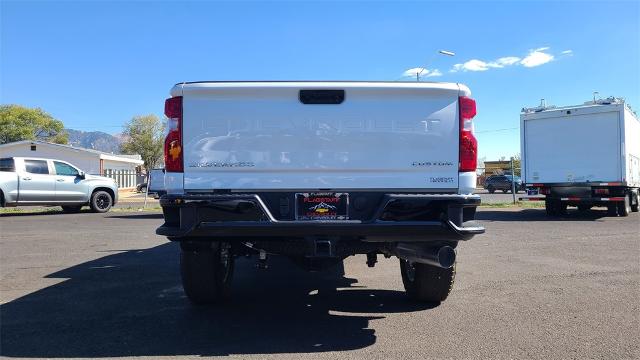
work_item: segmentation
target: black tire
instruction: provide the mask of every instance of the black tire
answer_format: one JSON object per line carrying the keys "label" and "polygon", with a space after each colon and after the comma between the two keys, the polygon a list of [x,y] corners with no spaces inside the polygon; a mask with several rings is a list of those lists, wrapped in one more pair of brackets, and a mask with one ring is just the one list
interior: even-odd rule
{"label": "black tire", "polygon": [[502,192],[506,194],[509,190],[507,189],[503,189]]}
{"label": "black tire", "polygon": [[82,205],[78,206],[61,206],[64,213],[78,213],[82,209]]}
{"label": "black tire", "polygon": [[559,215],[558,210],[558,208],[556,204],[556,201],[550,200],[545,200],[545,208],[547,216],[553,217]]}
{"label": "black tire", "polygon": [[147,187],[146,186],[142,186],[141,188],[140,186],[139,192],[144,193],[148,192],[147,191]]}
{"label": "black tire", "polygon": [[635,193],[631,193],[632,198],[631,211],[634,212],[638,212],[639,210],[639,202],[640,200],[638,194],[634,192]]}
{"label": "black tire", "polygon": [[231,284],[233,273],[233,257],[227,250],[221,251],[220,243],[212,243],[211,248],[191,249],[181,249],[180,265],[183,288],[189,300],[196,305],[202,305],[216,303],[228,298],[230,296]]}
{"label": "black tire", "polygon": [[424,302],[440,303],[446,299],[451,292],[455,279],[456,269],[456,265],[448,269],[441,268],[419,263],[412,263],[406,260],[400,259],[400,266],[403,284],[407,295],[413,300]]}
{"label": "black tire", "polygon": [[616,217],[618,214],[618,208],[616,204],[615,203],[613,204],[608,204],[607,207],[607,215],[610,216]]}
{"label": "black tire", "polygon": [[623,202],[618,202],[617,205],[617,212],[619,216],[623,217],[627,217],[632,210],[631,208],[630,195],[626,195]]}
{"label": "black tire", "polygon": [[583,205],[578,205],[578,207],[577,205],[578,211],[583,212],[585,212],[591,209],[591,205],[586,205],[587,204]]}
{"label": "black tire", "polygon": [[110,193],[105,191],[99,190],[93,193],[91,197],[90,206],[93,212],[102,213],[108,212],[111,208],[113,204],[113,199]]}
{"label": "black tire", "polygon": [[558,201],[556,207],[557,205],[558,210],[557,210],[559,215],[561,216],[565,216],[568,215],[568,205],[569,204]]}
{"label": "black tire", "polygon": [[488,186],[488,189],[487,187],[488,192],[492,194],[495,193],[495,188],[494,190],[493,186]]}

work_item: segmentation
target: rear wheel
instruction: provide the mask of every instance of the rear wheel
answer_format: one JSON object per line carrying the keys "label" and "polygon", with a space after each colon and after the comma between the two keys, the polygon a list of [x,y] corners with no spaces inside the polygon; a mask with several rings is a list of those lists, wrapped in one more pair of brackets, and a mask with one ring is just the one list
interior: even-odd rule
{"label": "rear wheel", "polygon": [[557,207],[558,205],[558,211],[559,215],[563,216],[568,214],[568,204],[566,203],[558,202]]}
{"label": "rear wheel", "polygon": [[488,189],[488,192],[492,194],[495,193],[495,188],[492,186],[488,186],[487,191]]}
{"label": "rear wheel", "polygon": [[591,209],[591,206],[589,205],[578,205],[577,207],[580,212],[585,212]]}
{"label": "rear wheel", "polygon": [[608,216],[617,216],[618,212],[618,208],[616,204],[615,203],[613,204],[608,204],[607,207],[607,212]]}
{"label": "rear wheel", "polygon": [[545,208],[547,216],[558,216],[559,214],[559,210],[558,201],[552,200],[545,200]]}
{"label": "rear wheel", "polygon": [[94,192],[91,197],[90,208],[91,206],[92,211],[100,213],[104,213],[109,211],[113,204],[113,200],[112,195],[105,191],[100,190]]}
{"label": "rear wheel", "polygon": [[408,296],[413,300],[428,302],[440,303],[446,299],[451,291],[454,283],[456,270],[456,265],[448,269],[441,268],[419,263],[413,263],[406,260],[400,259],[400,265],[402,278],[405,290]]}
{"label": "rear wheel", "polygon": [[627,195],[624,197],[624,201],[620,202],[617,203],[617,211],[618,215],[624,217],[628,216],[631,211],[632,211],[630,203],[630,197],[631,196]]}
{"label": "rear wheel", "polygon": [[233,258],[228,248],[225,243],[211,243],[210,246],[203,246],[199,248],[189,248],[183,247],[181,251],[180,262],[181,274],[183,287],[186,294],[190,301],[195,304],[209,304],[217,302],[229,297],[231,283],[233,272]]}
{"label": "rear wheel", "polygon": [[502,192],[506,194],[509,190],[507,189],[503,189]]}
{"label": "rear wheel", "polygon": [[61,206],[64,213],[79,213],[82,208],[82,206]]}
{"label": "rear wheel", "polygon": [[634,192],[630,194],[632,199],[631,210],[633,212],[638,212],[639,210],[639,202],[640,200],[637,192]]}

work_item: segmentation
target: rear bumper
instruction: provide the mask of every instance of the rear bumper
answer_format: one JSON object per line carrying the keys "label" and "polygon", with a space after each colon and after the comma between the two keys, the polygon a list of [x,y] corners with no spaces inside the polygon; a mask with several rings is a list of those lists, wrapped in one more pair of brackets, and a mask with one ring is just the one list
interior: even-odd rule
{"label": "rear bumper", "polygon": [[534,195],[520,198],[520,200],[527,201],[556,201],[565,202],[570,204],[593,205],[601,205],[613,202],[623,202],[631,189],[623,183],[609,183],[599,182],[597,183],[586,183],[540,184],[527,184],[528,188],[537,189],[540,194],[544,190],[547,195]]}
{"label": "rear bumper", "polygon": [[624,202],[626,197],[558,197],[532,196],[530,197],[522,197],[518,199],[521,201],[558,201],[571,203],[582,204],[598,204],[614,202]]}
{"label": "rear bumper", "polygon": [[[365,238],[370,241],[392,242],[397,241],[450,241],[467,240],[478,234],[482,234],[485,230],[471,221],[475,215],[475,209],[480,203],[480,198],[476,195],[389,194],[385,194],[371,218],[362,220],[308,221],[282,220],[276,219],[261,197],[256,194],[230,194],[228,195],[166,195],[159,199],[165,216],[165,223],[157,229],[156,233],[170,238],[199,237],[220,237],[283,238],[317,236],[343,236]],[[386,214],[392,207],[403,203],[410,203],[424,209],[436,208],[441,209],[437,219],[394,221],[385,220]]]}

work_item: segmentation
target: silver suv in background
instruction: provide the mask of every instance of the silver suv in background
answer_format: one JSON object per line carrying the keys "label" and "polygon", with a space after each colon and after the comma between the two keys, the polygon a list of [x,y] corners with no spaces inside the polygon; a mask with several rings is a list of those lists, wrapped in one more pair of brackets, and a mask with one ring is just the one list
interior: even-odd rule
{"label": "silver suv in background", "polygon": [[95,212],[107,212],[118,201],[118,187],[113,179],[105,177],[86,174],[70,163],[60,160],[33,158],[13,157],[0,159],[0,206],[6,207],[42,205],[58,205],[66,212],[78,212],[83,206],[88,205]]}

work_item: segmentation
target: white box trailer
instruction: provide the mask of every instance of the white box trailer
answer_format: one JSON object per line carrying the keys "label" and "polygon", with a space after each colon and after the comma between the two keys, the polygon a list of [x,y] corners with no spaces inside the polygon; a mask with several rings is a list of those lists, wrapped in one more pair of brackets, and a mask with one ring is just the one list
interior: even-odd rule
{"label": "white box trailer", "polygon": [[640,186],[640,122],[635,114],[622,99],[610,98],[603,100],[591,101],[581,105],[561,107],[542,107],[523,109],[521,116],[521,133],[522,177],[529,195],[521,200],[538,200],[545,201],[548,215],[559,215],[565,213],[568,206],[576,206],[581,210],[586,210],[594,206],[607,206],[611,215],[627,216],[630,211],[638,211],[638,190]]}

